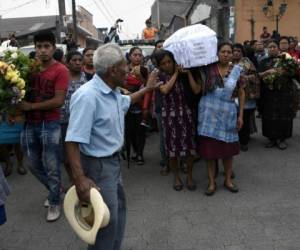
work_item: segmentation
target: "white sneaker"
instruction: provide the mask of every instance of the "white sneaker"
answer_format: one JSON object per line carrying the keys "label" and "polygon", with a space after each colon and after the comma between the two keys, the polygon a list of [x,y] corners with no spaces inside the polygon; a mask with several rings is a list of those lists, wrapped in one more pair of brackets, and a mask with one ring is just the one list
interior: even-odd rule
{"label": "white sneaker", "polygon": [[44,202],[44,207],[47,208],[50,206],[49,200],[47,198]]}
{"label": "white sneaker", "polygon": [[56,221],[60,216],[60,205],[49,205],[47,215],[47,221],[50,222]]}

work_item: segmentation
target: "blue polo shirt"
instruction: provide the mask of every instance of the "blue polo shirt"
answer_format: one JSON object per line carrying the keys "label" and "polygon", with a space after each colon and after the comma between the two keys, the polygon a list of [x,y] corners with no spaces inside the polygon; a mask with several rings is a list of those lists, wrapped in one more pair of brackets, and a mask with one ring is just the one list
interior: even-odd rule
{"label": "blue polo shirt", "polygon": [[119,89],[113,90],[97,75],[95,74],[91,80],[77,90],[71,97],[70,110],[70,118],[65,141],[68,142],[75,142],[79,143],[81,152],[86,155],[96,157],[105,157],[110,156],[116,152],[121,150],[124,142],[124,117],[129,108],[131,102],[131,98],[120,93]]}

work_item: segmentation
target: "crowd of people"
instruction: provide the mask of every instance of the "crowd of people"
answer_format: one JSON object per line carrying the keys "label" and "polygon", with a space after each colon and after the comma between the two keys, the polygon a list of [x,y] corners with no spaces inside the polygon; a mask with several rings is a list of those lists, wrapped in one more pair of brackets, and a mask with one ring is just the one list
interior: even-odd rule
{"label": "crowd of people", "polygon": [[[286,140],[292,136],[293,123],[298,107],[298,93],[293,81],[300,75],[289,75],[275,65],[282,53],[288,53],[296,59],[300,59],[296,38],[283,36],[275,40],[265,34],[260,41],[247,41],[243,44],[223,42],[218,45],[218,62],[207,66],[185,69],[177,65],[172,53],[162,48],[163,40],[157,41],[151,57],[147,60],[143,57],[143,51],[138,47],[132,47],[125,57],[117,45],[107,44],[96,49],[87,48],[81,53],[76,50],[69,50],[60,63],[54,59],[55,47],[55,36],[50,32],[40,32],[34,36],[35,58],[41,64],[41,72],[32,73],[25,99],[19,107],[25,115],[25,120],[6,119],[3,113],[1,130],[18,129],[21,137],[11,138],[9,142],[0,141],[4,158],[6,159],[3,169],[6,176],[12,174],[12,166],[9,156],[13,148],[18,160],[18,174],[27,174],[22,158],[22,150],[27,159],[30,172],[50,191],[43,206],[48,207],[47,222],[56,221],[60,216],[62,185],[61,178],[62,162],[70,178],[70,183],[75,184],[80,200],[89,202],[89,191],[92,186],[98,188],[111,213],[110,224],[98,234],[95,246],[89,246],[89,249],[119,249],[125,228],[126,212],[125,198],[120,169],[120,154],[126,150],[127,161],[143,165],[147,159],[144,152],[149,127],[158,127],[159,139],[161,175],[174,174],[173,190],[180,191],[185,185],[190,192],[197,188],[193,175],[193,167],[195,160],[201,158],[205,160],[207,167],[208,184],[204,194],[211,197],[217,190],[218,161],[222,160],[225,172],[224,187],[232,193],[238,192],[239,188],[234,182],[233,159],[241,151],[249,150],[250,134],[257,132],[256,121],[256,111],[262,122],[262,135],[267,138],[266,148],[276,147],[284,151],[288,146]],[[0,225],[4,220],[5,215],[3,203],[8,192],[7,184],[3,182],[0,171],[0,180],[6,192],[0,195]],[[275,73],[280,75],[271,88],[264,79]],[[182,179],[181,166],[186,165],[186,180]]]}

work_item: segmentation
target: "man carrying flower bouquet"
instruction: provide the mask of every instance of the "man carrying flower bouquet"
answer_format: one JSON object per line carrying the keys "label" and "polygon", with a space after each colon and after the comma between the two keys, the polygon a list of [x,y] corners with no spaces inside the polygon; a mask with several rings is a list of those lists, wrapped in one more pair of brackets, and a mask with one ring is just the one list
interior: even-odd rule
{"label": "man carrying flower bouquet", "polygon": [[34,42],[37,57],[41,65],[41,71],[36,73],[32,73],[25,99],[20,106],[26,115],[26,123],[21,136],[21,142],[24,152],[27,156],[32,174],[49,190],[49,195],[44,205],[48,207],[47,220],[49,222],[57,220],[60,215],[60,194],[61,180],[60,157],[60,140],[61,136],[60,117],[60,107],[63,105],[68,84],[68,71],[66,67],[53,59],[53,54],[55,50],[55,37],[53,33],[49,32],[40,32],[34,36]]}

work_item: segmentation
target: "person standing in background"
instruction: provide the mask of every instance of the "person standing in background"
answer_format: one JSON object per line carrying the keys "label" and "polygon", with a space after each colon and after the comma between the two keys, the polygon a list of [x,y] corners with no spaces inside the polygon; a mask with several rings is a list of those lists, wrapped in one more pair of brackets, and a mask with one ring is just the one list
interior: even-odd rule
{"label": "person standing in background", "polygon": [[92,79],[95,73],[94,64],[93,66],[93,61],[94,49],[90,48],[85,48],[82,53],[83,57],[83,71],[87,80],[88,81]]}

